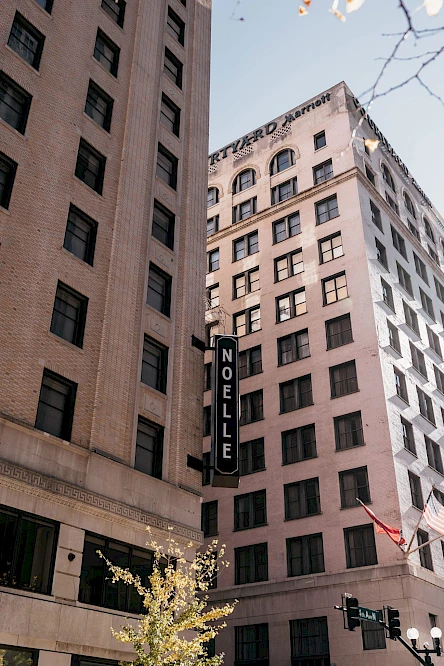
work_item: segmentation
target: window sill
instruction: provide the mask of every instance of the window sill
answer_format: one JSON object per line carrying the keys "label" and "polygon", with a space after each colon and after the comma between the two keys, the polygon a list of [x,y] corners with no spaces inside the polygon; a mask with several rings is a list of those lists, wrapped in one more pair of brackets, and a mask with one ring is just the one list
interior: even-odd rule
{"label": "window sill", "polygon": [[76,607],[99,612],[103,614],[105,613],[118,616],[124,618],[131,618],[136,619],[141,618],[139,614],[122,611],[115,609],[109,608],[102,606],[98,606],[77,601],[75,605]]}
{"label": "window sill", "polygon": [[[22,140],[27,141],[27,138],[24,133],[19,132],[19,131],[1,118],[0,119],[0,126],[2,126],[8,129],[16,136]],[[26,132],[26,127],[25,130]]]}
{"label": "window sill", "polygon": [[273,240],[272,246],[277,245],[281,243],[291,239],[294,238],[302,233],[301,231],[296,234],[294,234],[291,236],[289,236],[284,239],[277,241],[278,240]]}
{"label": "window sill", "polygon": [[239,474],[239,478],[245,477],[246,476],[250,476],[253,474],[260,473],[258,472],[266,471],[267,468],[265,467],[263,468],[249,472],[247,472],[243,474]]}
{"label": "window sill", "polygon": [[[340,506],[339,508],[341,511],[355,508],[361,507],[361,504],[357,503],[359,504],[355,504],[347,506]],[[372,501],[367,501],[369,502],[364,502],[362,503],[366,506],[368,506],[372,504]]]}
{"label": "window sill", "polygon": [[5,44],[5,48],[16,57],[20,60],[20,62],[24,63],[28,69],[38,76],[40,76],[40,72],[38,70],[25,60],[15,51],[7,44]]}
{"label": "window sill", "polygon": [[239,528],[235,528],[231,531],[233,531],[233,533],[241,532],[245,531],[262,527],[268,526],[268,522],[265,523],[251,526],[247,527]]}
{"label": "window sill", "polygon": [[0,585],[0,593],[12,594],[18,596],[27,597],[33,599],[37,599],[45,601],[55,601],[55,597],[50,594],[44,594],[40,592],[33,592],[25,589],[21,589],[17,587],[9,587],[5,585]]}
{"label": "window sill", "polygon": [[283,462],[282,461],[281,466],[286,466],[299,463],[318,458],[319,457],[317,453],[316,455],[298,460],[294,461],[287,462]]}
{"label": "window sill", "polygon": [[402,450],[407,452],[413,456],[417,459],[418,459],[417,453],[408,448],[404,446]]}
{"label": "window sill", "polygon": [[142,388],[148,389],[146,390],[151,391],[158,397],[165,400],[167,399],[167,392],[160,391],[160,390],[153,387],[147,384],[145,384],[142,380],[140,381]]}
{"label": "window sill", "polygon": [[342,302],[342,300],[347,300],[345,299],[350,298],[350,295],[347,295],[346,297],[333,301],[330,303],[323,303],[323,307],[327,307],[331,305],[334,305],[335,303]]}
{"label": "window sill", "polygon": [[83,116],[88,119],[88,120],[94,127],[99,129],[106,137],[111,138],[111,135],[109,130],[107,130],[96,122],[85,111],[83,111]]}
{"label": "window sill", "polygon": [[90,270],[95,271],[94,265],[89,264],[72,253],[63,246],[61,248],[62,252],[66,254],[80,264]]}
{"label": "window sill", "polygon": [[50,337],[58,341],[64,345],[83,354],[85,353],[84,348],[76,345],[64,339],[50,331],[48,331],[49,338]]}
{"label": "window sill", "polygon": [[102,16],[105,15],[107,16],[108,20],[124,34],[125,31],[124,30],[122,26],[121,26],[109,16],[109,14],[104,10],[102,6],[101,5],[101,10]]}
{"label": "window sill", "polygon": [[[242,336],[238,336],[240,340],[241,339],[244,338],[248,336],[261,331],[262,330],[261,328],[254,331],[249,332]],[[233,332],[233,335],[237,335],[237,333]]]}
{"label": "window sill", "polygon": [[261,418],[254,421],[250,421],[246,423],[240,423],[239,426],[242,427],[248,425],[249,425],[260,422],[264,420],[264,417]]}
{"label": "window sill", "polygon": [[97,65],[105,72],[106,72],[109,77],[111,77],[112,80],[116,82],[118,81],[118,72],[117,75],[112,74],[104,65],[93,56],[91,56],[91,60]]}
{"label": "window sill", "polygon": [[311,357],[310,353],[309,355],[308,355],[302,358],[296,359],[295,359],[286,363],[280,364],[279,364],[276,366],[277,368],[284,367],[296,362],[302,361]]}
{"label": "window sill", "polygon": [[290,316],[289,318],[279,321],[274,322],[277,324],[277,325],[283,323],[287,322],[300,317],[309,312],[307,311],[303,313],[302,313],[299,315]]}
{"label": "window sill", "polygon": [[249,378],[254,377],[263,373],[263,370],[262,370],[258,372],[253,374],[247,375],[243,377],[239,377],[239,381]]}
{"label": "window sill", "polygon": [[296,520],[301,520],[307,518],[309,518],[322,515],[323,512],[321,510],[320,512],[313,514],[306,515],[298,517],[292,518],[284,518],[284,522],[290,522]]}
{"label": "window sill", "polygon": [[171,324],[171,317],[163,313],[147,303],[145,303],[146,308],[148,308],[151,312],[161,316],[165,321]]}
{"label": "window sill", "polygon": [[428,463],[427,467],[440,476],[444,478],[444,471],[442,472],[433,467],[429,464]]}
{"label": "window sill", "polygon": [[[73,179],[75,183],[78,183],[84,188],[91,194],[96,197],[99,197],[99,201],[103,201],[104,199],[103,194],[101,194],[92,188],[74,174],[73,175]],[[103,193],[103,188],[102,191]]]}
{"label": "window sill", "polygon": [[0,211],[4,214],[9,215],[7,216],[11,215],[11,212],[7,209],[0,205]]}
{"label": "window sill", "polygon": [[161,178],[156,174],[156,182],[160,182],[161,183],[168,188],[168,190],[172,192],[176,197],[178,194],[177,187],[177,183],[179,179],[177,176],[176,183],[176,187],[174,187]]}
{"label": "window sill", "polygon": [[298,411],[305,408],[310,406],[314,406],[314,402],[311,403],[302,407],[298,407],[294,409],[286,411],[281,411],[280,410],[279,415],[288,414],[294,412],[294,411]]}
{"label": "window sill", "polygon": [[351,339],[350,341],[343,343],[334,347],[328,347],[327,346],[326,351],[329,351],[340,348],[345,345],[350,344],[354,342],[354,339]]}
{"label": "window sill", "polygon": [[316,148],[314,149],[314,153],[317,153],[322,150],[327,148],[328,147],[326,143],[325,145],[319,148]]}
{"label": "window sill", "polygon": [[[327,223],[332,220],[336,219],[340,217],[339,213],[338,215],[335,216],[330,218],[324,222],[320,222],[316,221],[316,225],[315,226],[317,227]],[[318,202],[318,203],[322,203],[322,200]]]}
{"label": "window sill", "polygon": [[331,396],[331,400],[337,399],[342,397],[346,397],[346,396],[355,394],[360,392],[359,388],[358,390],[343,394],[336,396]]}

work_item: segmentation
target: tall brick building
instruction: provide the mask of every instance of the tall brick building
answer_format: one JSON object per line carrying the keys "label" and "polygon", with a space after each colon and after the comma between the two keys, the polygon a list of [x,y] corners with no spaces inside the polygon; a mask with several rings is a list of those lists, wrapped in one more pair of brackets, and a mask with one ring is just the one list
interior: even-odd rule
{"label": "tall brick building", "polygon": [[[409,541],[433,484],[437,499],[444,504],[442,449],[444,438],[444,372],[442,339],[444,335],[444,225],[441,217],[372,120],[363,122],[351,91],[341,83],[210,155],[209,165],[207,271],[207,342],[219,331],[239,335],[241,412],[239,489],[204,487],[203,526],[206,537],[226,543],[231,567],[223,573],[211,597],[216,601],[237,597],[240,601],[226,629],[216,640],[216,651],[226,651],[226,666],[375,666],[398,666],[416,663],[400,644],[386,639],[376,624],[363,623],[362,631],[344,631],[341,613],[333,609],[345,591],[355,595],[363,606],[379,609],[388,604],[399,609],[402,631],[414,625],[431,645],[430,625],[444,625],[444,544],[438,540],[407,558],[387,536],[375,533],[374,524],[355,498],[369,504],[379,519],[400,528]],[[209,434],[211,394],[211,351],[206,351],[204,426]],[[413,547],[437,535],[422,520]],[[363,139],[379,139],[379,146],[371,154]],[[210,437],[204,437],[204,460],[208,461]]]}
{"label": "tall brick building", "polygon": [[146,575],[151,567],[151,553],[146,550],[146,525],[160,542],[171,524],[178,540],[200,545],[200,473],[186,464],[188,456],[201,458],[202,352],[192,345],[192,336],[203,339],[205,235],[203,228],[208,124],[210,24],[210,0],[91,0],[71,3],[64,0],[14,0],[1,4],[0,21],[0,653],[2,663],[23,663],[44,666],[114,665],[129,654],[127,645],[118,644],[109,632],[140,607],[127,589],[110,585],[95,551],[100,548],[118,563]]}

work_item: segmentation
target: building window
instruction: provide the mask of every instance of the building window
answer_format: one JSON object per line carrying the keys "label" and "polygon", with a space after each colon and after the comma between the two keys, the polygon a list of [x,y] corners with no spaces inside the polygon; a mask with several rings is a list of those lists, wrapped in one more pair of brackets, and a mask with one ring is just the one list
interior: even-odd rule
{"label": "building window", "polygon": [[255,422],[263,419],[263,391],[261,389],[256,391],[249,393],[240,396],[240,426]]}
{"label": "building window", "polygon": [[363,649],[364,650],[386,649],[386,640],[384,627],[369,621],[361,621]]}
{"label": "building window", "polygon": [[101,7],[110,17],[118,25],[123,28],[125,14],[126,4],[124,0],[102,0]]}
{"label": "building window", "polygon": [[413,296],[413,289],[410,275],[406,272],[404,268],[396,261],[398,275],[399,283],[405,290],[409,295]]}
{"label": "building window", "polygon": [[412,201],[408,194],[405,192],[403,196],[404,200],[404,203],[407,211],[416,221],[416,214],[414,206]]}
{"label": "building window", "polygon": [[284,413],[296,410],[313,404],[312,391],[311,375],[306,375],[301,377],[279,384],[280,398],[280,413]]}
{"label": "building window", "polygon": [[219,293],[220,291],[218,282],[217,284],[214,284],[207,289],[207,309],[211,309],[219,306],[220,302],[220,297]]}
{"label": "building window", "polygon": [[384,245],[377,239],[379,238],[375,238],[376,255],[377,259],[382,266],[386,269],[388,270],[388,263],[386,249]]}
{"label": "building window", "polygon": [[140,577],[142,585],[149,586],[149,577],[152,573],[154,560],[153,552],[86,532],[80,578],[79,599],[81,603],[89,604],[100,607],[109,608],[125,612],[139,613],[143,610],[142,598],[134,587],[122,581],[113,584],[106,562],[97,555],[97,549],[115,565],[129,570]]}
{"label": "building window", "polygon": [[135,469],[155,478],[162,479],[163,444],[164,434],[164,428],[139,417],[137,430],[135,464]]}
{"label": "building window", "polygon": [[120,53],[120,49],[105,33],[98,29],[94,51],[94,58],[108,71],[115,77],[117,77],[118,68]]}
{"label": "building window", "polygon": [[434,365],[434,371],[437,388],[443,395],[444,393],[444,373],[442,372]]}
{"label": "building window", "polygon": [[406,323],[407,326],[412,330],[419,336],[420,336],[419,328],[418,319],[416,312],[409,306],[403,300],[403,306]]}
{"label": "building window", "polygon": [[185,41],[185,24],[175,12],[168,6],[167,20],[166,29],[167,33],[171,35],[177,42],[183,46]]}
{"label": "building window", "polygon": [[141,382],[163,393],[166,393],[168,358],[168,348],[160,344],[147,336],[145,336],[144,340],[142,361]]}
{"label": "building window", "polygon": [[413,429],[412,425],[401,416],[400,418],[401,422],[401,428],[403,439],[404,447],[415,455],[416,455],[416,446],[415,442]]}
{"label": "building window", "polygon": [[250,188],[256,184],[256,173],[254,169],[247,169],[238,174],[234,180],[232,190],[234,195],[236,194]]}
{"label": "building window", "polygon": [[256,625],[235,626],[235,662],[234,666],[269,666],[269,653],[268,624],[258,624]]}
{"label": "building window", "polygon": [[264,438],[258,438],[258,439],[247,441],[240,444],[239,457],[239,474],[242,476],[257,472],[265,469]]}
{"label": "building window", "polygon": [[218,500],[209,502],[205,502],[202,504],[201,521],[201,527],[204,537],[216,536],[218,533]]}
{"label": "building window", "polygon": [[180,130],[180,119],[181,111],[179,107],[175,104],[163,93],[162,94],[160,116],[160,120],[161,124],[165,127],[171,132],[177,136],[179,136]]}
{"label": "building window", "polygon": [[[90,79],[85,107],[85,113],[89,116],[102,128],[109,132],[110,130],[113,105],[113,99],[91,80]],[[113,2],[115,0],[109,0]]]}
{"label": "building window", "polygon": [[207,220],[207,238],[213,235],[219,231],[219,215],[215,215]]}
{"label": "building window", "polygon": [[428,465],[437,471],[441,474],[444,474],[443,468],[441,452],[440,446],[435,442],[425,435],[424,437],[425,441],[428,463]]}
{"label": "building window", "polygon": [[75,176],[99,194],[102,195],[106,161],[106,157],[104,156],[82,139],[80,139],[79,147],[75,171]]}
{"label": "building window", "polygon": [[294,151],[290,149],[284,149],[276,155],[273,158],[270,165],[270,175],[274,175],[283,171],[289,168],[295,164],[296,160]]}
{"label": "building window", "polygon": [[232,208],[232,222],[233,224],[248,218],[255,214],[257,211],[257,197],[253,197],[249,199],[238,204]]}
{"label": "building window", "polygon": [[321,264],[323,264],[340,257],[344,255],[342,243],[342,239],[341,232],[337,233],[318,241],[320,261]]}
{"label": "building window", "polygon": [[219,248],[215,248],[217,249],[211,251],[207,253],[207,257],[208,263],[207,272],[210,273],[215,271],[219,269],[220,265],[219,266],[220,258]]}
{"label": "building window", "polygon": [[442,358],[442,354],[441,349],[440,340],[439,336],[426,325],[427,332],[429,345],[430,347],[441,360]]}
{"label": "building window", "polygon": [[72,655],[72,659],[69,666],[119,666],[119,662],[114,660],[107,659],[104,661],[97,661],[97,658],[91,657],[86,657],[78,655]]}
{"label": "building window", "polygon": [[156,174],[161,180],[175,190],[177,189],[178,158],[168,151],[163,145],[159,143],[158,146]]}
{"label": "building window", "polygon": [[38,4],[46,11],[50,14],[51,14],[53,4],[53,0],[36,0],[37,4]]}
{"label": "building window", "polygon": [[209,187],[207,193],[207,208],[209,208],[219,203],[219,192],[218,188],[214,187]]}
{"label": "building window", "polygon": [[292,520],[319,514],[321,511],[319,489],[319,478],[313,478],[293,483],[284,485],[285,516],[285,520]]}
{"label": "building window", "polygon": [[257,544],[234,549],[235,557],[235,585],[264,581],[268,580],[268,552],[267,543]]}
{"label": "building window", "polygon": [[439,257],[436,251],[429,245],[427,245],[428,252],[433,261],[440,267],[440,264]]}
{"label": "building window", "polygon": [[240,530],[262,526],[267,524],[266,507],[266,490],[261,490],[250,493],[237,496],[234,497],[234,530]]}
{"label": "building window", "polygon": [[401,235],[397,231],[392,225],[391,227],[392,241],[395,249],[402,255],[404,259],[408,261],[405,241]]}
{"label": "building window", "polygon": [[351,326],[350,313],[330,320],[325,322],[326,330],[327,350],[329,350],[353,342],[352,328]]}
{"label": "building window", "polygon": [[412,360],[412,364],[415,369],[424,377],[428,380],[427,372],[424,355],[410,340],[409,342],[410,349]]}
{"label": "building window", "polygon": [[276,298],[276,319],[277,323],[299,316],[307,312],[305,288],[302,288]]}
{"label": "building window", "polygon": [[164,66],[164,72],[167,77],[180,89],[182,89],[183,65],[169,49],[165,47]]}
{"label": "building window", "polygon": [[389,338],[389,344],[391,348],[395,350],[398,354],[402,355],[401,350],[399,334],[397,327],[388,320],[387,321],[388,332]]}
{"label": "building window", "polygon": [[371,182],[374,187],[376,187],[376,182],[375,175],[371,169],[366,165],[365,166],[365,172],[368,180]]}
{"label": "building window", "polygon": [[297,251],[289,253],[274,260],[275,282],[281,281],[288,278],[301,273],[304,271],[304,266],[303,262],[302,249],[295,250]]}
{"label": "building window", "polygon": [[39,651],[37,650],[19,647],[19,648],[8,645],[0,645],[0,654],[4,666],[13,666],[16,664],[22,664],[25,666],[37,666],[39,658]]}
{"label": "building window", "polygon": [[420,288],[419,287],[420,297],[421,303],[424,310],[433,321],[435,321],[435,317],[433,305],[432,301],[428,295]]}
{"label": "building window", "polygon": [[414,224],[409,220],[407,220],[409,230],[416,239],[420,242],[421,242],[420,235],[418,230]]}
{"label": "building window", "polygon": [[286,431],[281,433],[282,443],[282,465],[290,464],[317,457],[316,444],[315,425],[312,424]]}
{"label": "building window", "polygon": [[327,617],[317,617],[290,621],[291,659],[291,666],[329,666],[330,662],[328,632]]}
{"label": "building window", "polygon": [[444,303],[444,288],[442,284],[434,277],[434,281],[435,285],[436,293],[439,299]]}
{"label": "building window", "polygon": [[253,307],[233,315],[233,334],[241,337],[255,332],[261,330],[261,321],[260,306]]}
{"label": "building window", "polygon": [[315,205],[316,215],[316,224],[319,225],[324,223],[339,216],[337,197],[335,194],[327,199],[316,203]]}
{"label": "building window", "polygon": [[245,350],[239,353],[239,380],[262,372],[262,363],[261,346],[259,346]]}
{"label": "building window", "polygon": [[173,249],[174,243],[175,215],[156,200],[154,200],[152,227],[152,235],[158,240],[170,249]]}
{"label": "building window", "polygon": [[359,468],[343,471],[339,473],[339,480],[341,499],[341,508],[345,508],[359,506],[358,498],[363,503],[371,503],[367,467],[364,466]]}
{"label": "building window", "polygon": [[273,222],[273,243],[275,244],[301,233],[300,217],[299,212],[290,215],[277,221]]}
{"label": "building window", "polygon": [[87,298],[59,281],[57,286],[50,329],[54,334],[81,348],[83,347],[83,340],[88,302]]}
{"label": "building window", "polygon": [[150,263],[149,272],[147,296],[147,304],[160,312],[170,318],[171,296],[171,290],[172,278],[152,263]]}
{"label": "building window", "polygon": [[44,369],[43,374],[35,425],[37,429],[49,433],[66,441],[70,441],[71,435],[77,384],[51,371]]}
{"label": "building window", "polygon": [[331,397],[334,398],[343,396],[358,391],[358,386],[355,361],[353,360],[330,368]]}
{"label": "building window", "polygon": [[425,232],[427,236],[431,239],[434,244],[435,242],[435,240],[431,225],[430,224],[426,217],[423,217],[423,220]]}
{"label": "building window", "polygon": [[275,186],[271,188],[271,205],[284,201],[294,196],[298,193],[298,189],[297,178],[295,177],[290,180],[286,181]]}
{"label": "building window", "polygon": [[[425,568],[433,571],[433,564],[430,543],[419,550],[420,565]],[[418,529],[417,534],[417,545],[419,546],[428,542],[429,540],[429,534],[421,529]]]}
{"label": "building window", "polygon": [[203,407],[203,437],[207,436],[211,434],[211,405]]}
{"label": "building window", "polygon": [[422,260],[417,256],[415,252],[413,252],[415,267],[417,273],[428,286],[429,284],[428,277],[427,273],[426,266]]}
{"label": "building window", "polygon": [[422,491],[420,477],[414,474],[409,470],[408,471],[409,483],[410,487],[412,502],[413,506],[417,508],[422,511],[424,506]]}
{"label": "building window", "polygon": [[408,396],[406,383],[404,374],[400,372],[399,368],[394,367],[394,374],[396,390],[397,395],[408,404]]}
{"label": "building window", "polygon": [[378,207],[374,204],[372,200],[370,200],[370,204],[372,220],[376,227],[383,233],[385,233],[383,231],[381,213]]}
{"label": "building window", "polygon": [[396,190],[393,178],[391,173],[387,166],[383,163],[381,167],[383,178],[386,183],[393,192],[396,192]]}
{"label": "building window", "polygon": [[322,280],[323,298],[323,304],[326,305],[333,303],[348,297],[347,285],[345,271],[338,274]]}
{"label": "building window", "polygon": [[0,72],[0,118],[23,135],[25,131],[32,98],[28,93],[3,72]]}
{"label": "building window", "polygon": [[433,424],[436,425],[434,413],[433,404],[431,398],[421,389],[417,385],[417,393],[420,411],[421,415]]}
{"label": "building window", "polygon": [[386,281],[381,278],[382,293],[383,301],[394,313],[395,311],[394,302],[392,289],[390,285]]}
{"label": "building window", "polygon": [[259,267],[255,268],[233,277],[233,300],[254,292],[260,289]]}
{"label": "building window", "polygon": [[204,391],[206,391],[211,390],[212,386],[212,363],[210,362],[205,364],[204,365]]}
{"label": "building window", "polygon": [[237,239],[233,241],[233,261],[237,261],[255,253],[259,251],[258,234],[259,233],[256,231],[248,235]]}
{"label": "building window", "polygon": [[[0,542],[2,546],[0,553],[0,567],[1,575],[0,586],[12,587],[42,594],[50,594],[51,591],[58,532],[57,524],[35,515],[23,513],[9,507],[1,507],[0,508]],[[5,663],[32,663],[30,662],[22,662],[9,661]],[[0,645],[0,656],[3,654]]]}
{"label": "building window", "polygon": [[377,564],[377,557],[374,533],[373,524],[368,525],[363,525],[344,529],[344,534],[347,568],[352,568]]}
{"label": "building window", "polygon": [[45,37],[40,31],[39,31],[20,14],[16,12],[9,37],[8,42],[8,46],[14,51],[36,70],[38,70],[40,63]]}
{"label": "building window", "polygon": [[385,193],[385,198],[388,204],[397,215],[399,216],[399,207],[398,205],[390,195],[386,192]]}
{"label": "building window", "polygon": [[17,169],[17,163],[12,160],[2,153],[0,153],[0,206],[5,209],[9,208],[10,199]]}
{"label": "building window", "polygon": [[93,265],[95,246],[97,231],[97,223],[84,213],[71,204],[70,206],[64,240],[64,248],[89,265]]}
{"label": "building window", "polygon": [[210,469],[211,453],[209,452],[205,452],[204,454],[203,452],[203,457],[202,484],[203,486],[211,484],[210,483]]}
{"label": "building window", "polygon": [[314,138],[314,147],[315,151],[326,146],[326,138],[325,131],[323,131],[313,136],[315,137]]}
{"label": "building window", "polygon": [[278,358],[278,364],[279,366],[294,362],[310,356],[308,329],[306,329],[282,337],[277,340]]}
{"label": "building window", "polygon": [[363,434],[361,411],[356,412],[340,416],[334,418],[334,422],[336,449],[338,451],[365,445]]}
{"label": "building window", "polygon": [[331,159],[321,164],[313,167],[313,177],[314,185],[321,183],[330,179],[334,176],[333,171],[332,161]]}
{"label": "building window", "polygon": [[290,577],[320,573],[325,571],[322,533],[286,539],[287,561],[287,576]]}

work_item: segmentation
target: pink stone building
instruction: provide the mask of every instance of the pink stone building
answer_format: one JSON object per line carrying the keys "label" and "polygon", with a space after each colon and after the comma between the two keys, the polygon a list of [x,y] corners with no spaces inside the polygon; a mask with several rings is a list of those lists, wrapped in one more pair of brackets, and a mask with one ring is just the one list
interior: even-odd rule
{"label": "pink stone building", "polygon": [[170,524],[182,545],[192,542],[187,557],[201,544],[200,517],[201,477],[186,461],[201,457],[202,353],[191,341],[204,335],[205,232],[200,222],[204,215],[208,129],[210,0],[7,0],[0,10],[0,663],[39,666],[114,666],[132,656],[127,645],[117,643],[110,633],[140,609],[127,589],[110,585],[95,550],[103,549],[110,558],[147,576],[153,556],[146,548],[148,525],[161,543]]}
{"label": "pink stone building", "polygon": [[[397,666],[415,662],[400,644],[387,639],[377,626],[367,623],[354,633],[344,630],[341,614],[333,608],[348,591],[364,606],[378,610],[388,605],[399,609],[402,631],[415,625],[425,641],[433,624],[444,625],[444,560],[441,539],[407,557],[386,535],[375,534],[374,525],[356,499],[366,502],[380,519],[399,528],[409,541],[434,483],[438,500],[443,501],[444,371],[442,349],[444,314],[444,225],[442,219],[374,123],[361,117],[352,93],[342,82],[209,156],[207,274],[207,343],[217,331],[240,335],[241,411],[240,483],[237,490],[204,486],[203,527],[206,537],[226,543],[231,567],[222,574],[211,597],[218,601],[235,598],[241,600],[225,631],[216,641],[216,651],[225,651],[227,666],[374,666]],[[204,426],[209,435],[211,352],[206,351]],[[413,546],[437,535],[422,521]],[[210,437],[204,436],[204,462],[208,461]],[[363,142],[380,138],[374,153]]]}

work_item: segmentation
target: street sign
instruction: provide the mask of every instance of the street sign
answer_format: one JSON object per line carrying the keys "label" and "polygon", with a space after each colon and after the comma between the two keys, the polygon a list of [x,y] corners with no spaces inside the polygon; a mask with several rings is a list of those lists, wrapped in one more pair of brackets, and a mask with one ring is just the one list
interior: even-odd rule
{"label": "street sign", "polygon": [[377,610],[373,610],[365,607],[358,606],[358,613],[359,619],[367,621],[375,622],[379,623],[380,620],[382,620],[382,615],[381,611]]}

